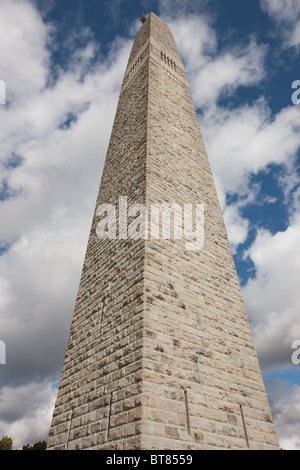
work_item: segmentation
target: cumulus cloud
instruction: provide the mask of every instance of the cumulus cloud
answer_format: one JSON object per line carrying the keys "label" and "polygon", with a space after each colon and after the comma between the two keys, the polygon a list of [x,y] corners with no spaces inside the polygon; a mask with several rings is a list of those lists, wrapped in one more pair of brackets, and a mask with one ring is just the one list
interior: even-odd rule
{"label": "cumulus cloud", "polygon": [[260,0],[260,4],[262,9],[273,19],[280,28],[280,32],[284,38],[284,46],[289,47],[296,46],[294,47],[299,47],[300,43],[300,5],[298,0]]}
{"label": "cumulus cloud", "polygon": [[[213,107],[205,113],[202,119],[203,123],[202,128],[206,138],[206,144],[208,148],[212,167],[218,179],[224,186],[225,192],[236,192],[242,195],[247,193],[248,189],[247,183],[250,176],[267,167],[271,164],[284,165],[288,169],[294,167],[297,154],[300,148],[300,107],[292,106],[284,108],[273,117],[267,102],[264,98],[260,98],[251,105],[245,104],[233,109]],[[226,171],[230,165],[230,171]]]}
{"label": "cumulus cloud", "polygon": [[299,313],[300,307],[299,282],[300,257],[298,247],[300,236],[300,219],[299,214],[284,232],[278,232],[274,235],[265,230],[259,230],[255,241],[246,253],[254,262],[256,269],[256,279],[251,279],[243,289],[243,293],[252,325],[253,334],[261,365],[266,371],[274,369],[286,369],[291,367],[292,343],[300,338],[300,330]]}
{"label": "cumulus cloud", "polygon": [[200,68],[193,73],[191,83],[191,87],[193,91],[195,105],[199,107],[210,106],[221,98],[228,96],[239,87],[248,86],[252,86],[260,82],[263,77],[264,70],[263,65],[265,54],[265,48],[259,45],[252,39],[250,43],[243,47],[238,47],[232,48],[230,52],[226,51],[207,63],[204,68]]}
{"label": "cumulus cloud", "polygon": [[278,20],[294,21],[298,14],[300,16],[300,6],[298,0],[260,0],[261,7],[267,12],[271,15]]}
{"label": "cumulus cloud", "polygon": [[36,9],[28,1],[22,2],[4,0],[1,4],[0,29],[0,34],[1,48],[0,52],[1,68],[1,77],[8,85],[7,90],[9,98],[20,98],[25,97],[24,91],[31,93],[41,90],[44,85],[47,76],[49,63],[49,53],[47,49],[51,42],[51,25],[45,25]]}
{"label": "cumulus cloud", "polygon": [[291,386],[288,382],[281,379],[275,380],[266,380],[266,390],[267,390],[274,422],[281,447],[287,450],[300,450],[300,405],[300,386],[296,385]]}
{"label": "cumulus cloud", "polygon": [[242,217],[239,210],[239,206],[237,205],[226,205],[223,213],[224,219],[227,229],[228,235],[232,248],[234,255],[236,252],[237,246],[245,242],[248,236],[249,222],[247,219]]}
{"label": "cumulus cloud", "polygon": [[6,432],[4,434],[13,438],[13,449],[22,449],[23,445],[30,444],[43,440],[47,441],[56,397],[56,391],[48,382],[35,382],[28,385],[23,385],[16,387],[5,387],[1,389],[0,404],[0,429]]}
{"label": "cumulus cloud", "polygon": [[31,2],[4,0],[1,4],[0,31],[1,44],[0,61],[7,90],[7,105],[0,107],[0,172],[1,176],[0,195],[1,240],[0,273],[0,338],[6,345],[6,366],[1,368],[0,397],[0,434],[11,434],[18,446],[47,437],[56,391],[52,386],[59,378],[72,316],[93,211],[122,79],[132,41],[119,39],[113,43],[109,59],[102,57],[90,31],[83,30],[79,47],[70,50],[70,60],[61,67],[53,67],[51,53],[55,26],[46,24]]}
{"label": "cumulus cloud", "polygon": [[[272,114],[268,104],[264,98],[260,98],[250,105],[245,104],[233,109],[215,106],[208,109],[199,119],[211,165],[232,248],[235,253],[240,244],[244,243],[247,239],[249,231],[252,227],[242,214],[243,210],[249,205],[270,204],[276,200],[261,194],[259,183],[253,184],[252,177],[263,171],[267,172],[270,165],[277,166],[282,169],[277,183],[282,189],[286,201],[290,198],[292,193],[299,183],[299,177],[296,170],[297,155],[300,149],[300,135],[299,131],[300,119],[300,108],[295,106],[284,108],[275,115]],[[227,203],[227,195],[237,195],[235,202]]]}
{"label": "cumulus cloud", "polygon": [[239,87],[252,86],[260,82],[264,76],[264,61],[267,50],[266,46],[257,44],[255,39],[250,37],[248,43],[236,46],[229,49],[219,50],[218,38],[211,20],[205,15],[187,13],[186,15],[175,18],[166,14],[166,20],[171,29],[181,54],[189,80],[195,106],[199,108],[207,108],[217,103],[219,99],[228,96]]}

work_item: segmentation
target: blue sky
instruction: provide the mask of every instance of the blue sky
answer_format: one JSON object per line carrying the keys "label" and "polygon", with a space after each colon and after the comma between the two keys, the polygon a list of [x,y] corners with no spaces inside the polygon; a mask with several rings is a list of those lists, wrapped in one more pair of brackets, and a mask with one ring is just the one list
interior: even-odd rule
{"label": "blue sky", "polygon": [[0,106],[0,339],[6,343],[7,363],[0,366],[0,433],[12,435],[17,447],[47,438],[59,378],[63,360],[93,211],[121,84],[133,40],[140,26],[139,16],[153,11],[166,21],[173,33],[183,60],[220,199],[256,347],[281,445],[288,449],[300,449],[300,366],[292,363],[292,343],[300,338],[300,295],[298,286],[300,274],[300,105],[292,103],[292,83],[300,78],[299,62],[300,46],[300,4],[298,0],[165,0],[149,1],[117,0],[113,2],[96,0],[2,0],[0,10],[0,79],[6,83],[6,104]]}

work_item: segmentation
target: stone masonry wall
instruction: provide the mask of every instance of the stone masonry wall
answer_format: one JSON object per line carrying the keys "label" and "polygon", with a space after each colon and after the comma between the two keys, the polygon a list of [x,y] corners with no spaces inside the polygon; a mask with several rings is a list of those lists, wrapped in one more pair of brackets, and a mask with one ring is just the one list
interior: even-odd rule
{"label": "stone masonry wall", "polygon": [[48,443],[48,449],[87,449],[100,447],[133,449],[140,447],[141,394],[142,390],[144,260],[145,240],[100,240],[96,233],[98,221],[97,210],[100,204],[112,204],[118,206],[119,196],[128,196],[128,203],[145,203],[145,189],[148,82],[148,64],[144,63],[139,69],[134,78],[121,93],[108,150],[88,243],[63,370]]}
{"label": "stone masonry wall", "polygon": [[[199,449],[208,448],[276,448],[278,444],[256,354],[225,227],[217,195],[190,92],[183,69],[177,57],[177,48],[168,28],[161,20],[153,15],[151,19],[150,31],[159,29],[161,45],[157,47],[157,34],[150,49],[148,150],[147,161],[147,204],[166,202],[170,204],[179,203],[203,204],[205,217],[205,243],[201,251],[187,251],[182,240],[149,240],[146,246],[146,263],[145,276],[146,296],[144,355],[144,389],[145,421],[143,425],[143,448]],[[163,47],[166,43],[168,61],[165,60]],[[170,66],[171,61],[177,63],[176,70]]]}
{"label": "stone masonry wall", "polygon": [[[213,179],[181,58],[169,28],[152,12],[137,34],[125,73],[103,173],[80,283],[65,361],[48,443],[50,449],[277,449],[278,444],[226,231]],[[101,240],[97,237],[98,208],[101,203],[117,205],[120,196],[127,196],[129,205],[140,203],[147,206],[150,221],[153,204],[202,204],[204,208],[204,246],[198,251],[186,250],[186,241],[161,238]]]}

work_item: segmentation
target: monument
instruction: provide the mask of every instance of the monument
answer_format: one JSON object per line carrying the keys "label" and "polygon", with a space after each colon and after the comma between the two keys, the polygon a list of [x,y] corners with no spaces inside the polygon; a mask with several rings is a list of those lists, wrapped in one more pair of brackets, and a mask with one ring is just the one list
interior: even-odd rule
{"label": "monument", "polygon": [[166,24],[154,14],[142,16],[142,24],[132,47],[124,77],[95,209],[59,388],[47,448],[61,450],[94,450],[278,449],[278,443],[223,218],[183,64],[172,35]]}

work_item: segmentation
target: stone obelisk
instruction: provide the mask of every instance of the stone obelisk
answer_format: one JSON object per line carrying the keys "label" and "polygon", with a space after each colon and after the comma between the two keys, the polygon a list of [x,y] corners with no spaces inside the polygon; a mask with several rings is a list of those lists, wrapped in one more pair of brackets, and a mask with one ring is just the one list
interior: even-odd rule
{"label": "stone obelisk", "polygon": [[[232,255],[213,179],[181,57],[169,28],[153,12],[142,21],[131,51],[121,90],[92,223],[63,369],[48,442],[48,449],[112,449],[117,450],[152,449],[278,449],[278,443]],[[180,209],[193,210],[188,232],[186,212],[182,211],[182,224],[175,227],[175,216],[180,215]],[[161,226],[153,225],[157,207],[161,213]],[[178,228],[182,230],[183,237],[178,236]]]}

